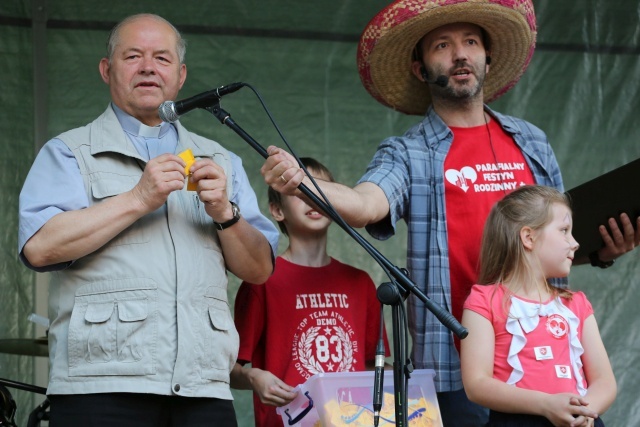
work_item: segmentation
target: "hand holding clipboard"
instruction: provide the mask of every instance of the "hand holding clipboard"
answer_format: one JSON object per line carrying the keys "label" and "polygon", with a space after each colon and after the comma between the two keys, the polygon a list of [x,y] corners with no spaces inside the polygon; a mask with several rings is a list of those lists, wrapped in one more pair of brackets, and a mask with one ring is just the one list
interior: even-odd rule
{"label": "hand holding clipboard", "polygon": [[[575,258],[582,258],[606,246],[610,249],[606,253],[611,257],[602,261],[616,258],[636,246],[640,245],[640,188],[637,183],[640,182],[640,158],[578,186],[566,192],[571,201],[573,213],[573,235],[580,245]],[[607,245],[599,229],[602,225],[606,226],[606,233],[612,241]]]}

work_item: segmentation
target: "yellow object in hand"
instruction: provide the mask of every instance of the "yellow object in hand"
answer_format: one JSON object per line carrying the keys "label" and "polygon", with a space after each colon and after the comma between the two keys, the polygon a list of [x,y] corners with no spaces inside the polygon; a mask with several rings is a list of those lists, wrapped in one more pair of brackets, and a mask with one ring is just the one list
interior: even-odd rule
{"label": "yellow object in hand", "polygon": [[191,182],[190,178],[190,168],[195,161],[195,159],[191,149],[187,149],[177,155],[184,160],[186,164],[185,169],[185,173],[187,176],[187,191],[197,191],[197,184]]}

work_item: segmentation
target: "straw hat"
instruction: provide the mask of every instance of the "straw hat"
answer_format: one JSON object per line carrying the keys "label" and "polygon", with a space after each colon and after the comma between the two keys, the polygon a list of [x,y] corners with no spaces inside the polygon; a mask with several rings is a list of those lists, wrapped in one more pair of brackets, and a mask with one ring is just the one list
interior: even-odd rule
{"label": "straw hat", "polygon": [[424,35],[437,28],[450,23],[463,22],[475,24],[483,28],[488,35],[491,43],[491,66],[483,86],[485,102],[491,102],[507,92],[519,79],[527,67],[535,49],[536,23],[532,0],[397,0],[382,10],[371,20],[362,33],[358,47],[357,60],[361,80],[367,91],[377,100],[383,104],[406,114],[424,115],[431,101],[429,86],[415,77],[411,72],[412,54],[415,47]]}

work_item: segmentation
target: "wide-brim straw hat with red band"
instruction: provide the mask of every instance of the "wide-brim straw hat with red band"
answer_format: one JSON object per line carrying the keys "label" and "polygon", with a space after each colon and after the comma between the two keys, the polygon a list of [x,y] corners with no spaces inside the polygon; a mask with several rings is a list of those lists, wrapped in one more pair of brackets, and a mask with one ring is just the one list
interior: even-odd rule
{"label": "wide-brim straw hat with red band", "polygon": [[357,61],[361,80],[368,92],[382,104],[407,114],[423,115],[432,101],[429,86],[414,76],[411,71],[412,56],[415,48],[424,35],[437,28],[447,24],[461,22],[476,24],[485,30],[490,40],[491,65],[483,87],[485,102],[491,102],[510,90],[526,70],[535,49],[536,33],[536,21],[532,0],[398,0],[386,7],[371,20],[362,33],[358,47]]}

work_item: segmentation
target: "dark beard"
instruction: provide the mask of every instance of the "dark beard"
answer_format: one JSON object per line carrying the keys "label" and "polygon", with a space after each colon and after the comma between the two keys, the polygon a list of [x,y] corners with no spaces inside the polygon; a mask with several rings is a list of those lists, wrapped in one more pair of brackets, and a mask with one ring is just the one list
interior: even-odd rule
{"label": "dark beard", "polygon": [[456,87],[450,83],[444,88],[433,85],[431,85],[431,91],[432,97],[449,104],[465,103],[469,103],[478,99],[482,93],[482,89],[486,75],[484,71],[480,72],[477,72],[476,68],[471,66],[464,61],[462,61],[455,64],[452,68],[449,73],[438,73],[433,75],[449,74],[454,70],[460,68],[467,68],[471,70],[476,77],[476,82],[473,86]]}
{"label": "dark beard", "polygon": [[465,102],[475,100],[480,94],[481,85],[477,84],[472,87],[466,88],[459,88],[457,89],[449,85],[441,90],[437,97],[443,100],[448,101],[456,101],[460,102],[465,101]]}

